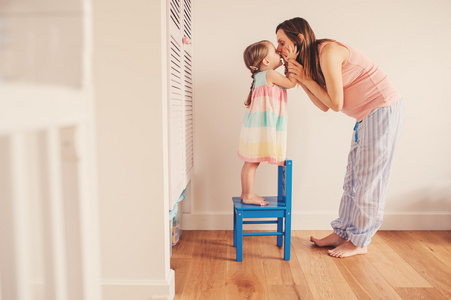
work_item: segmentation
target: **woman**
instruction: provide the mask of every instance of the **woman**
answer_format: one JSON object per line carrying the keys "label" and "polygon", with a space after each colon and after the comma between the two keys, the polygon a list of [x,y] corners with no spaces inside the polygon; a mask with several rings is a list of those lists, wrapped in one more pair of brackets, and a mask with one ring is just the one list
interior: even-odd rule
{"label": "woman", "polygon": [[278,25],[276,31],[278,43],[277,52],[284,56],[293,48],[299,51],[296,60],[288,59],[288,72],[292,72],[314,105],[324,111],[341,111],[356,120],[344,184],[344,192],[340,203],[339,218],[332,222],[333,233],[321,239],[311,237],[311,242],[320,247],[332,246],[336,248],[328,251],[332,257],[346,257],[367,253],[367,247],[372,237],[382,224],[388,181],[394,152],[404,120],[404,103],[400,94],[379,67],[360,52],[342,43],[330,39],[317,40],[308,22],[301,18],[293,18]]}

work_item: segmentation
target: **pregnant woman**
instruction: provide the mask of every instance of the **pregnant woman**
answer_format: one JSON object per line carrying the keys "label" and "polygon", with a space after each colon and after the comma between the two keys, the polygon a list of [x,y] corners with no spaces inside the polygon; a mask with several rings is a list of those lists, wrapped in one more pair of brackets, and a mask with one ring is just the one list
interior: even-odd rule
{"label": "pregnant woman", "polygon": [[293,18],[278,25],[276,31],[278,46],[276,51],[284,57],[292,50],[298,51],[297,59],[288,59],[288,72],[293,73],[300,85],[313,103],[323,111],[340,111],[356,120],[348,161],[339,211],[339,218],[332,222],[333,233],[320,239],[311,236],[311,242],[320,247],[335,247],[328,252],[332,257],[346,257],[367,253],[367,247],[372,237],[382,224],[387,188],[395,149],[404,121],[404,102],[400,94],[381,69],[362,53],[346,44],[330,39],[317,40],[308,22],[301,18]]}

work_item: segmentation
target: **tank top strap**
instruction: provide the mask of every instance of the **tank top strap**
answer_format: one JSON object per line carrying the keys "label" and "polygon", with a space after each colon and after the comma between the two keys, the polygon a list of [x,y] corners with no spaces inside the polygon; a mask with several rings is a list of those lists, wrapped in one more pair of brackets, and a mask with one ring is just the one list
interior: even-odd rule
{"label": "tank top strap", "polygon": [[351,52],[351,49],[345,44],[335,41],[326,41],[322,43],[318,46],[318,51],[320,56],[325,46],[331,43],[335,43],[342,46],[346,48]]}

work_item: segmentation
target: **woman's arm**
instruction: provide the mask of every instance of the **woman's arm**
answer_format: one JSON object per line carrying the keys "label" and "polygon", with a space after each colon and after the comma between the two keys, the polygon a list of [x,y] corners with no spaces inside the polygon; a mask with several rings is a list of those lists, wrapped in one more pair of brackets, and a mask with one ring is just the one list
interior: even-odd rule
{"label": "woman's arm", "polygon": [[294,73],[299,82],[305,86],[316,99],[309,96],[313,103],[321,109],[316,102],[320,101],[321,103],[335,111],[340,111],[343,106],[343,84],[342,80],[341,67],[344,61],[346,60],[349,53],[347,49],[334,43],[331,43],[325,47],[320,58],[323,73],[325,78],[327,91],[318,85],[318,83],[305,75],[303,67],[294,60],[290,59],[289,72]]}
{"label": "woman's arm", "polygon": [[300,83],[299,83],[306,93],[314,105],[316,106],[321,110],[325,112],[329,111],[329,107],[327,106],[322,102],[313,94],[310,91],[304,84]]}

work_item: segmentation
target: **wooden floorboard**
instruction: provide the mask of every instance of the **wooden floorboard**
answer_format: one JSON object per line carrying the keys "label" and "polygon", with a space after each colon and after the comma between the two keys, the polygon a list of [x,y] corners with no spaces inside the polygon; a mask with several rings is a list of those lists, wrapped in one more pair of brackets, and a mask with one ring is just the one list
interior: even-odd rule
{"label": "wooden floorboard", "polygon": [[388,244],[375,244],[371,246],[371,251],[366,256],[371,263],[385,279],[389,282],[392,287],[432,287],[432,285],[424,278],[393,249]]}
{"label": "wooden floorboard", "polygon": [[236,257],[232,231],[183,231],[178,244],[174,246],[171,261],[171,268],[175,270],[175,299],[259,299],[278,300],[305,299],[451,299],[451,231],[379,231],[373,238],[368,248],[368,254],[342,259],[330,257],[327,253],[328,249],[315,247],[309,240],[310,235],[321,238],[331,231],[292,231],[291,261],[283,261],[283,247],[276,246],[276,237],[243,237],[243,262],[236,262]]}
{"label": "wooden floorboard", "polygon": [[437,233],[427,231],[415,232],[405,232],[383,231],[378,233],[386,242],[391,247],[427,281],[448,299],[451,299],[451,266],[449,262],[451,254],[446,255],[442,250],[438,255],[431,247],[442,249],[451,247],[451,242],[446,242],[442,245],[432,245],[432,243],[424,242],[420,237],[427,238],[427,234],[435,234]]}
{"label": "wooden floorboard", "polygon": [[263,299],[261,300],[269,299],[269,294],[262,262],[261,257],[261,251],[260,244],[261,240],[256,237],[248,237],[248,243],[243,244],[243,249],[246,253],[246,260],[241,263],[236,263],[236,256],[233,245],[233,235],[231,231],[229,233],[228,247],[224,250],[228,253],[227,259],[225,299],[235,300],[233,299]]}
{"label": "wooden floorboard", "polygon": [[340,271],[334,261],[327,253],[327,249],[315,247],[310,241],[310,236],[323,237],[331,232],[309,231],[293,231],[292,249],[298,262],[297,269],[304,277],[308,284],[309,294],[305,299],[357,299]]}
{"label": "wooden floorboard", "polygon": [[436,289],[434,288],[396,288],[397,292],[400,294],[403,299],[420,300],[445,300],[450,298],[447,298]]}
{"label": "wooden floorboard", "polygon": [[348,285],[351,287],[358,299],[378,299],[382,300],[391,299],[402,299],[399,295],[386,279],[382,275],[371,263],[367,257],[367,256],[360,255],[349,259],[338,259],[333,261],[338,265],[341,272],[344,276]]}

